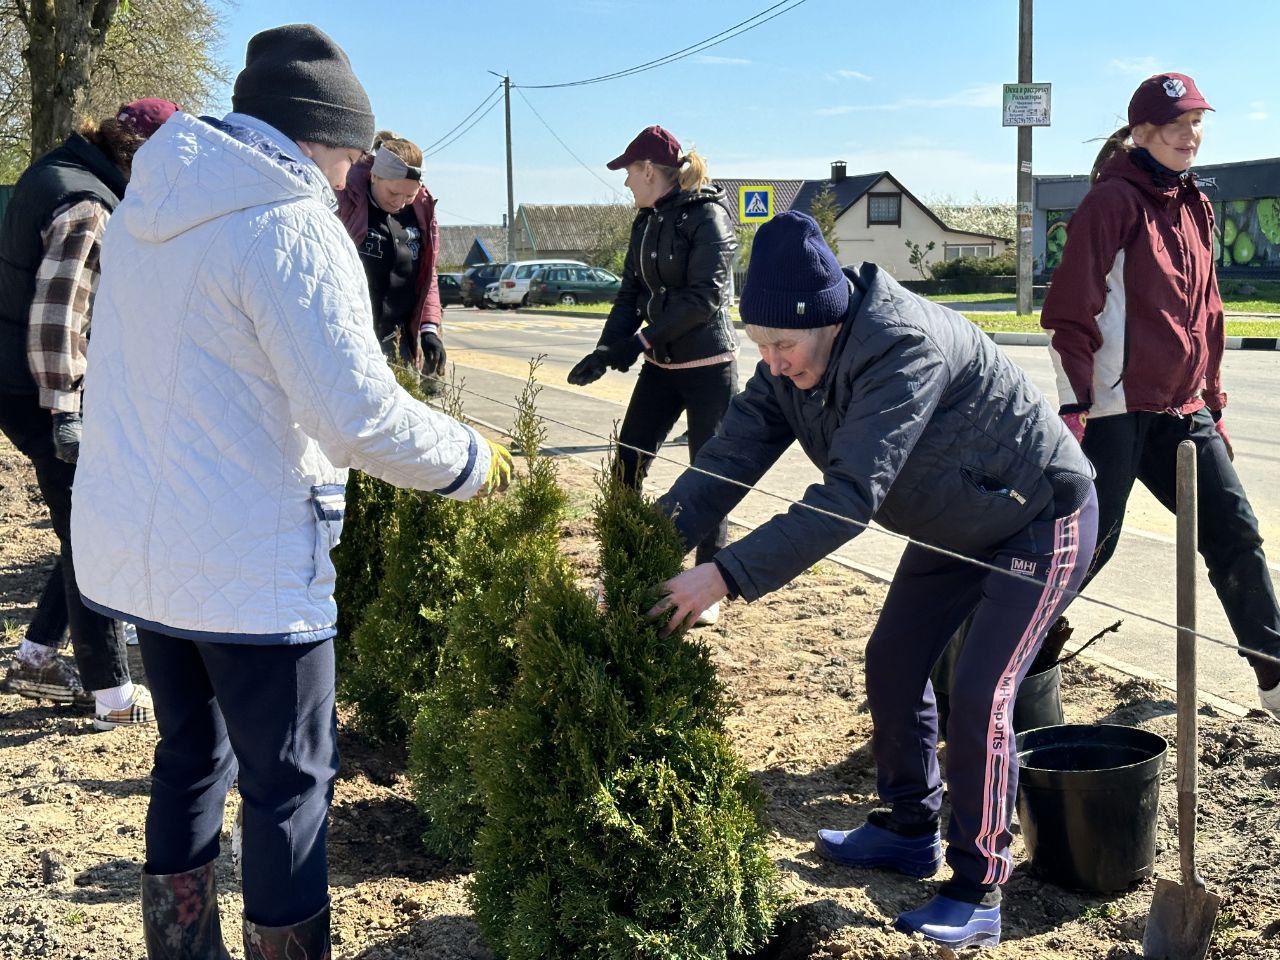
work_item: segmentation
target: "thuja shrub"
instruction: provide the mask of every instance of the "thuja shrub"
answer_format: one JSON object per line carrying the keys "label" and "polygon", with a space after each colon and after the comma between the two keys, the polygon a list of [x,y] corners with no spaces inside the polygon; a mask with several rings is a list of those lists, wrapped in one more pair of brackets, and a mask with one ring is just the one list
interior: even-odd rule
{"label": "thuja shrub", "polygon": [[757,949],[768,939],[779,905],[776,871],[766,854],[761,795],[728,744],[723,725],[727,703],[705,646],[684,634],[664,638],[645,614],[657,598],[656,585],[679,570],[684,548],[672,524],[651,504],[613,478],[604,480],[596,511],[604,587],[603,606],[557,568],[526,613],[516,651],[518,670],[507,706],[487,712],[479,730],[475,769],[486,816],[477,838],[472,896],[478,922],[497,953],[512,960],[581,957],[666,960],[708,960]]}
{"label": "thuja shrub", "polygon": [[483,713],[507,702],[516,673],[516,627],[553,572],[565,563],[559,551],[559,524],[564,515],[566,499],[558,485],[554,462],[540,452],[546,431],[536,414],[536,360],[518,404],[517,418],[511,432],[518,459],[517,474],[507,495],[479,504],[458,545],[458,559],[467,577],[452,613],[437,672],[427,688],[410,741],[410,773],[415,800],[429,822],[422,839],[430,851],[458,863],[470,862],[472,844],[484,816],[472,762],[484,762],[483,753],[477,753],[476,730]]}
{"label": "thuja shrub", "polygon": [[[452,609],[462,595],[467,575],[458,555],[458,543],[474,514],[474,504],[414,490],[395,490],[389,516],[383,519],[380,531],[369,531],[381,541],[381,568],[374,600],[366,605],[352,633],[342,684],[345,696],[356,705],[359,723],[365,731],[382,740],[402,740],[406,738],[430,679],[436,672]],[[446,394],[441,405],[453,416],[461,414],[456,386]],[[419,397],[414,384],[407,385]]]}
{"label": "thuja shrub", "polygon": [[[341,541],[331,554],[336,573],[335,598],[338,614],[335,647],[339,694],[351,700],[345,681],[354,660],[353,636],[369,605],[376,599],[383,576],[383,562],[386,541],[390,538],[397,490],[390,484],[357,470],[351,470],[346,489],[346,508]],[[396,368],[397,380],[418,399],[423,399],[416,378],[401,368]]]}

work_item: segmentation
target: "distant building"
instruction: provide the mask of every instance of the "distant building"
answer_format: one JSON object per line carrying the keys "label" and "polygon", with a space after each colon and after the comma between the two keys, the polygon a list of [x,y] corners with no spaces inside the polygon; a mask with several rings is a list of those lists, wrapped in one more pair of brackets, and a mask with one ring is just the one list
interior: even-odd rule
{"label": "distant building", "polygon": [[593,252],[616,247],[626,248],[629,238],[629,231],[636,212],[631,206],[619,204],[521,204],[516,213],[516,251],[518,259],[545,259],[556,258],[588,260]]}
{"label": "distant building", "polygon": [[441,270],[458,269],[503,259],[506,248],[506,231],[501,225],[446,225],[439,227],[440,247],[437,261]]}
{"label": "distant building", "polygon": [[[1280,157],[1196,167],[1196,175],[1203,191],[1213,204],[1216,224],[1215,251],[1219,278],[1280,280]],[[1089,189],[1087,175],[1036,177],[1033,218],[1033,252],[1037,276],[1048,278],[1060,262],[1067,235],[1066,223]]]}
{"label": "distant building", "polygon": [[898,279],[918,278],[917,270],[909,263],[908,241],[925,249],[931,241],[936,246],[927,258],[929,262],[966,256],[992,257],[1005,252],[1013,244],[1011,238],[952,229],[887,171],[848,176],[844,162],[833,162],[830,177],[824,180],[714,179],[725,190],[736,222],[741,187],[764,186],[772,187],[774,214],[794,209],[810,214],[815,197],[829,188],[837,214],[835,235],[840,263],[846,264],[872,260]]}

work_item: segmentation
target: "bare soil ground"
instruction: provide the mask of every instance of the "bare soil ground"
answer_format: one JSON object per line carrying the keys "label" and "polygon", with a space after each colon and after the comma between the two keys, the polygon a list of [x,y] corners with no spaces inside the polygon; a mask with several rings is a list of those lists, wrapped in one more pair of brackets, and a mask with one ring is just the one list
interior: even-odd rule
{"label": "bare soil ground", "polygon": [[[885,588],[826,563],[783,590],[753,605],[727,604],[718,625],[702,632],[736,703],[730,727],[738,749],[768,795],[773,853],[795,905],[793,917],[773,957],[950,958],[952,952],[893,932],[892,916],[927,899],[937,883],[827,865],[812,854],[812,835],[819,826],[854,826],[876,802],[863,681],[863,650]],[[92,734],[87,715],[3,694],[0,698],[0,958],[131,958],[143,956],[137,896],[154,729]],[[417,840],[423,826],[410,798],[401,750],[368,742],[345,711],[342,715],[343,766],[333,807],[330,839],[335,957],[371,960],[489,957],[469,913],[466,873],[425,855]],[[1256,713],[1242,719],[1204,708],[1201,713],[1201,784],[1200,861],[1209,888],[1223,896],[1224,906],[1210,958],[1280,958],[1280,726]],[[1022,864],[1005,890],[1004,942],[992,958],[1138,958],[1153,882],[1108,898],[1079,895],[1039,881]],[[6,663],[20,639],[56,547],[31,470],[13,448],[0,444],[0,616],[6,624],[0,650]],[[1063,687],[1068,721],[1134,724],[1174,740],[1174,706],[1168,691],[1086,663],[1068,667]],[[1172,763],[1163,777],[1158,834],[1157,875],[1177,878],[1176,810]],[[225,852],[218,873],[224,932],[238,957],[239,884]],[[565,549],[588,571],[594,555],[588,521],[580,514],[564,530]],[[594,487],[587,470],[567,461],[561,474],[584,512]]]}

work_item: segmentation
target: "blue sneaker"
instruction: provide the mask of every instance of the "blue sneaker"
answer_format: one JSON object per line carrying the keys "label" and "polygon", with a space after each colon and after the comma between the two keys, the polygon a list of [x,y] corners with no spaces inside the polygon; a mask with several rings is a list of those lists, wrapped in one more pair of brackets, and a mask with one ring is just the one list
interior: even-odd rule
{"label": "blue sneaker", "polygon": [[1001,933],[1001,914],[999,905],[988,907],[957,900],[938,894],[921,908],[901,914],[895,921],[895,929],[905,933],[919,932],[927,938],[956,950],[968,947],[993,947],[999,944]]}
{"label": "blue sneaker", "polygon": [[867,822],[862,826],[850,831],[818,830],[815,851],[824,858],[846,865],[862,867],[883,867],[914,877],[923,878],[931,876],[939,870],[943,859],[940,832],[912,837],[899,834]]}

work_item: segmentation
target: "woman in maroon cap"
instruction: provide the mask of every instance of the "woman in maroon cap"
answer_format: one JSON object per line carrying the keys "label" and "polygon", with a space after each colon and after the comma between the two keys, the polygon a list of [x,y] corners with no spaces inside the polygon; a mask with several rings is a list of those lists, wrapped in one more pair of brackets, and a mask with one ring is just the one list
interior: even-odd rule
{"label": "woman in maroon cap", "polygon": [[[31,460],[62,551],[52,573],[62,585],[46,584],[45,594],[63,600],[61,611],[52,601],[43,603],[6,674],[9,689],[30,699],[94,706],[97,730],[154,722],[150,691],[131,682],[123,624],[89,609],[81,600],[71,556],[70,528],[71,493],[81,434],[81,396],[86,368],[92,305],[98,278],[101,241],[108,220],[124,193],[136,151],[179,107],[167,99],[147,98],[122,105],[113,116],[85,122],[60,145],[37,159],[19,178],[0,229],[0,431]],[[64,626],[68,626],[79,677],[58,654]]]}
{"label": "woman in maroon cap", "polygon": [[[619,461],[626,482],[639,488],[655,454],[682,413],[687,417],[690,461],[715,433],[737,388],[736,352],[738,341],[727,311],[727,296],[737,244],[722,188],[710,184],[704,159],[691,149],[686,155],[670,132],[657,125],[644,129],[607,168],[627,171],[626,181],[639,211],[634,221],[620,290],[595,349],[572,368],[567,381],[580,387],[596,381],[610,368],[625,372],[643,353],[645,359],[619,433]],[[696,547],[697,563],[707,563],[727,541],[727,525],[723,522]],[[714,624],[719,609],[712,607],[697,622]]]}
{"label": "woman in maroon cap", "polygon": [[1096,575],[1115,550],[1130,490],[1138,479],[1169,509],[1175,509],[1175,454],[1180,441],[1191,439],[1197,446],[1200,507],[1199,544],[1208,572],[1245,656],[1256,670],[1262,705],[1280,717],[1280,616],[1256,518],[1232,462],[1233,450],[1222,418],[1227,399],[1220,379],[1225,341],[1223,311],[1214,269],[1212,208],[1190,172],[1201,144],[1203,114],[1212,109],[1189,76],[1166,72],[1144,80],[1130,100],[1127,124],[1106,140],[1093,166],[1090,190],[1070,219],[1067,242],[1042,311],[1042,324],[1051,334],[1051,351],[1058,375],[1060,413],[1097,470],[1099,540],[1089,577]]}

